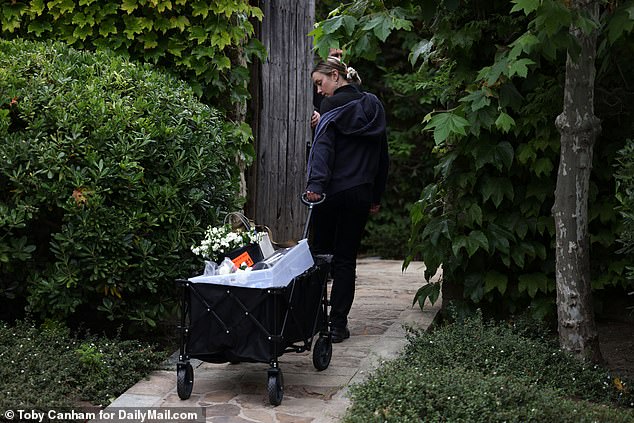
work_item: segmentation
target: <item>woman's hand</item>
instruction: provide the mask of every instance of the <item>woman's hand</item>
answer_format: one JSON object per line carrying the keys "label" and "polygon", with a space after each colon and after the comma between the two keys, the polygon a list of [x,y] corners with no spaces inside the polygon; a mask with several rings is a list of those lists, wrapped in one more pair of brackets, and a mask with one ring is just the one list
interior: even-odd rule
{"label": "woman's hand", "polygon": [[306,197],[308,201],[313,202],[317,202],[321,200],[322,196],[321,194],[309,191],[306,192]]}
{"label": "woman's hand", "polygon": [[311,128],[315,128],[317,125],[319,121],[320,117],[320,113],[316,111],[313,111],[313,113],[311,117]]}

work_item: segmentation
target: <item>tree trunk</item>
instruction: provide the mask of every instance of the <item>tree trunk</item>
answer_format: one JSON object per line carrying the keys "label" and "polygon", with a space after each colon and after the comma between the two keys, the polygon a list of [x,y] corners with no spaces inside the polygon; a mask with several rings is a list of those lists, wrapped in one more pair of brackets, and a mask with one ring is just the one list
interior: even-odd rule
{"label": "tree trunk", "polygon": [[[594,114],[594,90],[597,32],[585,33],[579,28],[571,27],[570,33],[580,46],[579,54],[567,53],[563,111],[556,119],[556,125],[561,135],[561,151],[553,210],[556,232],[556,273],[558,328],[561,348],[580,358],[597,362],[601,359],[592,303],[588,227],[588,195],[594,143],[601,129],[599,120]],[[598,2],[594,0],[575,0],[570,6],[586,12],[598,20]]]}
{"label": "tree trunk", "polygon": [[254,218],[256,223],[266,225],[271,229],[275,241],[297,240],[301,236],[307,213],[306,207],[301,203],[300,196],[306,185],[306,146],[311,137],[310,118],[312,114],[312,84],[310,73],[312,66],[312,40],[306,35],[313,29],[315,0],[300,1],[288,0],[265,1],[259,0],[259,6],[263,12],[263,21],[258,29],[260,39],[267,49],[268,57],[256,70],[252,85],[254,90],[251,103],[254,133],[256,140],[256,158],[250,170],[248,183],[249,193],[247,208],[249,216]]}

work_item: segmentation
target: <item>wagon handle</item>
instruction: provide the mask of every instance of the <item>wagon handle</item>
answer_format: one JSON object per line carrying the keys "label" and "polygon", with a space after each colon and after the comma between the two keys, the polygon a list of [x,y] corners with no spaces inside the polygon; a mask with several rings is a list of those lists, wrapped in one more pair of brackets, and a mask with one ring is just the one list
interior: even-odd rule
{"label": "wagon handle", "polygon": [[313,207],[324,202],[326,198],[326,194],[322,194],[321,200],[314,202],[309,201],[305,192],[301,196],[301,200],[304,204],[308,206],[308,214],[306,222],[304,228],[302,239],[307,238]]}

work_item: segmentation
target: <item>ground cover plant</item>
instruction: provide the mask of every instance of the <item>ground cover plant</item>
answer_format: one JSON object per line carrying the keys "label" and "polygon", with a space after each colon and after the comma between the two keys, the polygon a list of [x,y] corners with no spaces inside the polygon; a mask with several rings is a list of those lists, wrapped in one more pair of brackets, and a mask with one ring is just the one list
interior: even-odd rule
{"label": "ground cover plant", "polygon": [[108,337],[85,334],[81,337],[71,333],[70,329],[58,324],[38,324],[24,319],[13,324],[0,323],[0,407],[0,411],[22,409],[46,410],[77,407],[89,403],[96,406],[106,406],[125,391],[155,369],[167,358],[167,354],[154,345],[134,340],[127,340],[118,336]]}
{"label": "ground cover plant", "polygon": [[634,397],[631,384],[599,366],[586,364],[559,350],[556,341],[547,331],[531,325],[486,322],[480,315],[458,322],[445,325],[430,333],[411,331],[408,346],[398,359],[383,364],[368,380],[351,388],[353,404],[343,422],[399,422],[422,421],[479,422],[505,421],[509,422],[546,421],[569,422],[634,422]]}

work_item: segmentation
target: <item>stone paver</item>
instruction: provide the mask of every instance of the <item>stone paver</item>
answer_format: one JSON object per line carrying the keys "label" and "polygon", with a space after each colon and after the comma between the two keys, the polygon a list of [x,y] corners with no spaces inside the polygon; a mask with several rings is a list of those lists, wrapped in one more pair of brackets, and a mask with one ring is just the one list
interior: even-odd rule
{"label": "stone paver", "polygon": [[282,403],[276,407],[269,404],[266,384],[268,363],[214,364],[191,360],[194,370],[194,384],[191,397],[187,400],[180,400],[176,391],[176,369],[155,371],[145,380],[140,381],[112,403],[108,408],[131,407],[205,407],[206,422],[267,423],[328,423],[340,421],[350,403],[347,390],[350,385],[361,382],[384,361],[396,357],[406,344],[404,325],[427,328],[435,316],[439,306],[426,305],[424,312],[412,304],[414,294],[423,283],[424,265],[418,262],[412,262],[404,273],[401,269],[403,262],[368,258],[358,260],[356,297],[348,320],[352,338],[333,346],[332,360],[328,368],[320,372],[313,367],[311,352],[283,354],[278,361],[284,377],[284,395]]}

